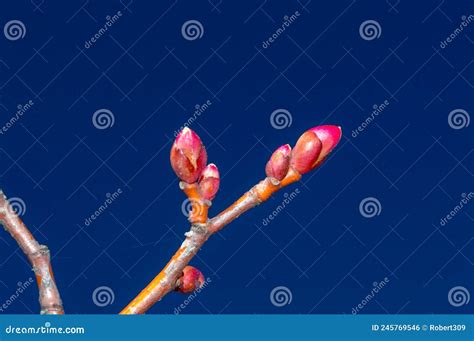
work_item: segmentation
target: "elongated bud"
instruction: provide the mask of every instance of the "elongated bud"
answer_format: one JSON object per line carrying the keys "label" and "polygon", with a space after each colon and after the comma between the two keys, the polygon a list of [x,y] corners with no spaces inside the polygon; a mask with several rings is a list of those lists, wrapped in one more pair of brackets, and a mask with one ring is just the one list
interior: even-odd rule
{"label": "elongated bud", "polygon": [[266,165],[265,170],[267,176],[275,178],[280,181],[285,177],[289,169],[290,164],[291,150],[291,146],[287,144],[282,146],[275,150],[275,151],[270,158]]}
{"label": "elongated bud", "polygon": [[192,183],[196,182],[205,166],[207,162],[207,154],[204,146],[201,140],[197,134],[186,126],[177,136],[171,149],[170,158],[171,165],[177,176],[183,181],[188,183]]}
{"label": "elongated bud", "polygon": [[204,285],[205,280],[203,274],[197,268],[190,266],[186,266],[183,270],[181,277],[179,277],[176,283],[175,291],[183,293],[190,293],[200,288]]}
{"label": "elongated bud", "polygon": [[342,134],[342,130],[340,126],[330,125],[323,125],[321,126],[314,127],[309,130],[315,133],[321,141],[322,145],[321,153],[316,161],[313,165],[313,169],[314,168],[320,165],[325,159],[328,155],[336,146],[339,142],[341,138]]}
{"label": "elongated bud", "polygon": [[211,163],[204,168],[199,179],[199,186],[200,192],[203,198],[209,200],[213,200],[218,191],[220,182],[220,177],[218,169],[216,165]]}
{"label": "elongated bud", "polygon": [[313,131],[307,131],[301,135],[292,151],[291,162],[290,164],[292,168],[299,172],[300,174],[304,174],[308,172],[314,168],[313,164],[317,161],[322,149],[322,144],[319,138]]}

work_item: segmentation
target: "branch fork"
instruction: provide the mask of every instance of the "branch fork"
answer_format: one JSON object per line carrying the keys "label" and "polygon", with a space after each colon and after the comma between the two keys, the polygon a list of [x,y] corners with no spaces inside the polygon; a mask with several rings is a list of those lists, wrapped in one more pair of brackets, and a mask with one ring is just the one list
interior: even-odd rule
{"label": "branch fork", "polygon": [[[170,158],[171,166],[181,181],[179,185],[191,204],[191,210],[189,214],[190,230],[186,232],[184,241],[160,273],[122,310],[119,314],[143,314],[166,295],[172,291],[188,293],[203,287],[205,282],[203,274],[197,269],[188,265],[199,250],[210,237],[244,213],[268,199],[282,188],[300,180],[303,175],[319,166],[336,146],[341,139],[341,129],[337,126],[324,125],[312,128],[301,135],[293,148],[287,144],[277,148],[268,161],[265,168],[266,177],[254,186],[226,209],[210,219],[208,217],[209,209],[219,189],[220,177],[217,165],[207,163],[207,152],[199,136],[189,128],[184,128],[177,137],[171,149]],[[31,263],[38,285],[41,314],[65,314],[52,269],[49,249],[44,245],[39,244],[16,213],[0,189],[0,222],[16,241]]]}
{"label": "branch fork", "polygon": [[[341,137],[341,128],[336,126],[318,126],[307,131],[299,139],[293,149],[288,145],[281,146],[272,155],[265,168],[266,177],[243,195],[230,206],[212,219],[208,219],[208,212],[214,198],[218,191],[220,182],[219,172],[214,164],[207,165],[207,154],[204,146],[198,135],[189,128],[184,128],[177,137],[171,149],[170,161],[173,169],[181,181],[179,185],[191,203],[191,210],[188,219],[191,224],[190,230],[185,233],[185,239],[180,247],[165,267],[119,314],[143,314],[170,292],[181,285],[182,281],[189,269],[188,265],[194,256],[209,238],[228,224],[250,209],[269,199],[272,195],[282,188],[300,180],[302,175],[319,166],[338,143]],[[203,281],[194,280],[194,289],[201,287]],[[193,273],[202,275],[196,268]]]}

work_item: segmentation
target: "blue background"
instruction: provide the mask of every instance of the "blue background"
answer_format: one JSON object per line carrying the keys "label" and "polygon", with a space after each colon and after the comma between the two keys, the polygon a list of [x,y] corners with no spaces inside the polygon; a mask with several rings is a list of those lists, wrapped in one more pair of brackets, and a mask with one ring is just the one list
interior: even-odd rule
{"label": "blue background", "polygon": [[[211,100],[209,108],[191,125],[207,145],[209,160],[217,164],[222,174],[221,189],[211,209],[211,216],[226,207],[264,176],[264,165],[272,150],[284,143],[293,144],[305,129],[321,124],[339,124],[344,130],[342,141],[326,164],[224,229],[204,246],[192,263],[212,280],[182,312],[187,313],[349,313],[386,276],[389,282],[360,313],[472,313],[472,301],[458,308],[449,304],[447,292],[457,285],[473,292],[473,229],[474,205],[472,201],[444,227],[439,223],[459,202],[463,194],[473,191],[473,124],[454,130],[448,123],[448,114],[458,108],[472,114],[474,76],[472,23],[443,50],[439,45],[461,24],[463,15],[473,14],[472,2],[408,1],[295,1],[291,2],[217,1],[19,1],[1,2],[0,26],[11,20],[21,20],[27,29],[24,38],[12,41],[0,34],[0,125],[14,117],[17,105],[33,100],[34,106],[0,137],[1,186],[8,196],[21,198],[27,207],[22,217],[39,241],[48,245],[52,252],[54,271],[67,313],[117,313],[157,274],[177,248],[189,226],[181,209],[184,198],[169,164],[169,150],[174,134],[193,114],[194,107]],[[6,233],[0,242],[0,302],[6,301],[16,290],[18,280],[24,282],[32,275],[24,256]],[[31,285],[5,312],[12,313],[38,313],[37,289]],[[173,293],[151,309],[150,313],[172,313],[187,297]],[[120,188],[124,193],[88,227],[83,223],[104,201],[107,195]],[[120,10],[124,15],[88,50],[83,45],[106,23],[106,17]],[[198,20],[204,28],[202,38],[190,41],[182,38],[181,27],[187,20]],[[113,127],[101,130],[92,125],[92,115],[99,109],[110,109],[115,119]],[[366,197],[375,197],[381,204],[380,214],[368,219],[359,212],[359,203]],[[292,302],[279,308],[271,303],[270,292],[277,286],[286,286],[292,295]],[[376,20],[382,29],[379,38],[363,40],[358,28],[365,20]],[[299,10],[300,16],[266,49],[261,46],[283,23],[283,17]],[[92,300],[93,290],[104,285],[113,291],[114,301],[102,308]],[[291,115],[291,126],[274,129],[269,118],[275,109],[287,109]],[[356,138],[350,135],[385,99],[390,105]],[[301,193],[266,227],[263,220],[297,187]]]}

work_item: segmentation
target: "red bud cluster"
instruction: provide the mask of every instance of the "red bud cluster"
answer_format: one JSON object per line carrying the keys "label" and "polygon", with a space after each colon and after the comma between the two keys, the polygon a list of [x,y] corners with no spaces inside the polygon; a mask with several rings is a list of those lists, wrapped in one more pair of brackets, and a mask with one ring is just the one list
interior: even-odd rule
{"label": "red bud cluster", "polygon": [[192,184],[198,181],[199,193],[202,198],[208,200],[212,200],[215,196],[219,188],[220,180],[219,170],[215,164],[210,164],[206,166],[207,160],[207,155],[206,150],[201,140],[197,134],[186,126],[178,135],[175,140],[171,149],[170,158],[171,165],[177,176],[186,183]]}
{"label": "red bud cluster", "polygon": [[[266,175],[279,181],[283,180],[291,169],[303,175],[319,166],[340,141],[342,134],[340,126],[323,125],[311,128],[302,134],[293,148],[287,144],[280,147],[273,153],[266,165],[265,169]],[[186,127],[178,135],[171,149],[170,159],[172,167],[178,177],[188,184],[197,183],[200,198],[211,201],[216,196],[220,183],[220,177],[218,169],[214,164],[207,164],[207,155],[206,150],[199,136],[193,131]]]}
{"label": "red bud cluster", "polygon": [[285,145],[278,148],[272,155],[266,166],[265,170],[268,177],[272,177],[280,181],[287,175],[289,169],[291,168],[301,174],[305,174],[319,166],[340,141],[342,133],[340,126],[326,125],[313,127],[301,135],[293,149],[289,145]]}

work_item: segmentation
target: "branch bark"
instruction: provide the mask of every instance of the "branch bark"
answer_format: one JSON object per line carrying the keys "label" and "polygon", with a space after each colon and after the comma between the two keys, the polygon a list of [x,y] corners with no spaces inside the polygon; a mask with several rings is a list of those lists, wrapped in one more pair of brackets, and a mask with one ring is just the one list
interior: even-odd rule
{"label": "branch bark", "polygon": [[[297,171],[290,169],[287,175],[281,182],[273,178],[268,177],[263,180],[253,187],[228,208],[220,213],[211,220],[207,220],[207,204],[204,210],[197,205],[193,205],[193,210],[198,210],[197,214],[190,214],[191,227],[190,231],[185,234],[186,238],[181,246],[161,272],[119,313],[122,314],[142,314],[149,310],[153,305],[175,288],[177,279],[181,276],[183,270],[211,235],[217,232],[245,212],[265,201],[274,193],[283,187],[300,180],[301,176]],[[187,188],[181,185],[183,190],[193,202],[200,203],[200,198],[196,197],[196,192],[192,189]],[[204,211],[206,219],[203,220]]]}
{"label": "branch bark", "polygon": [[41,310],[41,314],[64,314],[63,305],[54,278],[50,260],[50,253],[47,246],[39,244],[25,225],[16,213],[1,190],[0,191],[0,223],[11,235],[15,239],[19,246],[25,254],[33,268],[36,278],[39,290],[39,299]]}

